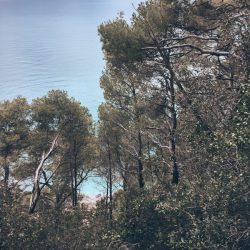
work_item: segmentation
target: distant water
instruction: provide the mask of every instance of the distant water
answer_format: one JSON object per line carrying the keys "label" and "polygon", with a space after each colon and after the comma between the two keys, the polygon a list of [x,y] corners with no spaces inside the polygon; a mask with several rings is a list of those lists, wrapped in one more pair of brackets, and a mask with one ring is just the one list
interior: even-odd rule
{"label": "distant water", "polygon": [[[69,95],[74,97],[88,107],[95,119],[97,119],[97,110],[98,106],[103,100],[102,92],[99,86],[99,79],[104,66],[103,56],[101,50],[101,46],[97,32],[97,28],[101,23],[110,19],[114,19],[120,11],[124,11],[128,18],[132,14],[133,8],[131,2],[136,3],[141,2],[137,0],[21,0],[0,0],[0,100],[10,99],[20,95],[27,97],[29,100],[44,95],[51,89],[63,89],[68,91]],[[102,185],[97,184],[103,183],[99,178],[91,178],[81,189],[91,196],[98,195],[103,189]]]}
{"label": "distant water", "polygon": [[101,50],[101,46],[97,32],[97,28],[101,23],[110,19],[114,19],[120,11],[125,11],[126,16],[130,16],[133,10],[131,2],[137,4],[140,0],[28,0],[0,0],[0,100],[13,98],[19,95],[25,96],[30,100],[39,96],[45,95],[50,89],[64,89],[83,104],[89,108],[95,119],[97,118],[97,110],[98,106],[103,100],[102,92],[99,86],[99,79],[104,66],[103,57]]}

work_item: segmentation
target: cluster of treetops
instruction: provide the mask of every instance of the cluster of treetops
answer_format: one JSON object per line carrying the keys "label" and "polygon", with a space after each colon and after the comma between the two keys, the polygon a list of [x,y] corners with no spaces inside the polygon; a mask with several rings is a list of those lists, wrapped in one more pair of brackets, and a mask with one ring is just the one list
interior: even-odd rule
{"label": "cluster of treetops", "polygon": [[[249,124],[250,106],[249,60],[250,56],[249,29],[249,0],[151,0],[140,4],[129,22],[121,16],[98,26],[106,63],[100,82],[106,100],[99,108],[99,120],[94,122],[86,108],[62,91],[55,90],[29,103],[22,97],[0,103],[0,162],[1,166],[0,207],[0,249],[7,249],[150,249],[154,250],[181,249],[250,249],[249,205],[250,183],[250,128]],[[86,205],[78,206],[83,190],[81,186],[91,175],[100,176],[106,192],[93,209]]]}

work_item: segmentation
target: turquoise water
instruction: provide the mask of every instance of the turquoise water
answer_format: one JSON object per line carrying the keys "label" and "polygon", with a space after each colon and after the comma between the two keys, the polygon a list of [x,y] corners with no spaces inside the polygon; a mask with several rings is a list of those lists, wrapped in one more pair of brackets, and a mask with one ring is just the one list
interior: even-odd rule
{"label": "turquoise water", "polygon": [[[63,89],[78,100],[84,105],[88,107],[94,118],[97,119],[97,110],[98,106],[103,100],[102,92],[99,86],[99,79],[104,66],[104,62],[98,35],[97,34],[97,28],[101,23],[110,19],[114,19],[120,11],[124,11],[127,18],[130,17],[133,10],[132,1],[136,6],[139,0],[62,0],[0,0],[0,100],[10,99],[20,95],[27,97],[29,100],[44,95],[51,89]],[[91,178],[88,182],[83,185],[82,190],[92,196],[102,192],[103,189],[98,178]]]}
{"label": "turquoise water", "polygon": [[[98,35],[97,34],[97,28],[101,23],[110,19],[114,19],[120,11],[124,11],[127,18],[130,17],[133,10],[132,1],[135,5],[141,1],[118,0],[12,0],[0,0],[0,100],[10,99],[20,95],[25,96],[30,101],[34,98],[44,95],[51,89],[63,89],[78,100],[84,105],[88,107],[94,119],[97,119],[97,110],[98,106],[103,100],[102,92],[99,86],[99,79],[104,66],[104,62]],[[99,178],[93,177],[88,180],[80,189],[88,195],[93,196],[103,192],[104,188],[102,182]]]}
{"label": "turquoise water", "polygon": [[[127,18],[131,15],[133,8],[130,0],[26,0],[0,0],[0,100],[13,98],[19,95],[26,96],[29,100],[45,94],[51,89],[63,89],[68,91],[70,95],[74,97],[89,108],[95,119],[97,118],[97,107],[103,100],[102,92],[99,87],[99,80],[104,64],[101,46],[97,32],[97,27],[104,21],[115,18],[120,11],[125,11]],[[140,1],[132,1],[136,4]]]}

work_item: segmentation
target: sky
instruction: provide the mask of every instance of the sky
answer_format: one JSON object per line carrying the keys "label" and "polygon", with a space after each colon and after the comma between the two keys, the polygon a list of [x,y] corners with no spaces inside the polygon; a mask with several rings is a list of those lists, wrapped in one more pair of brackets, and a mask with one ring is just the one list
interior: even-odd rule
{"label": "sky", "polygon": [[129,19],[134,9],[133,5],[137,6],[140,0],[26,0],[0,0],[0,100],[11,99],[19,95],[27,97],[29,101],[37,97],[44,95],[51,89],[63,89],[90,109],[91,114],[97,120],[97,109],[99,105],[103,100],[102,92],[99,86],[99,79],[105,64],[102,53],[100,40],[98,35],[97,28],[101,23],[116,18],[119,12],[124,12],[126,19]]}
{"label": "sky", "polygon": [[[115,19],[120,12],[124,12],[126,19],[129,19],[134,9],[132,3],[136,6],[141,0],[22,0],[0,0],[0,101],[14,98],[19,95],[26,97],[30,101],[33,99],[45,95],[50,89],[62,89],[68,91],[68,94],[76,99],[89,109],[94,119],[97,120],[97,110],[99,105],[103,100],[102,92],[99,86],[99,79],[105,64],[102,53],[100,40],[98,36],[97,27],[103,22],[110,20]],[[97,184],[100,180],[94,178],[89,181],[83,186],[82,190],[89,195],[93,197],[102,191],[103,187]]]}

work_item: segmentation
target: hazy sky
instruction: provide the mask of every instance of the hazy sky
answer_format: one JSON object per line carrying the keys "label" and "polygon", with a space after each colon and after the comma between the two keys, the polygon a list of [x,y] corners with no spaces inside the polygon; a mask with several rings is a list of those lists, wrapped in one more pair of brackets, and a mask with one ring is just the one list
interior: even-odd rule
{"label": "hazy sky", "polygon": [[97,27],[103,22],[116,17],[120,11],[124,12],[126,18],[129,18],[134,10],[132,4],[137,5],[141,0],[24,0],[0,0],[0,100],[12,98],[21,95],[26,97],[30,100],[39,96],[46,94],[49,89],[65,89],[71,95],[88,107],[95,118],[98,105],[102,100],[102,93],[99,87],[99,80],[104,64],[100,41],[97,32]]}

